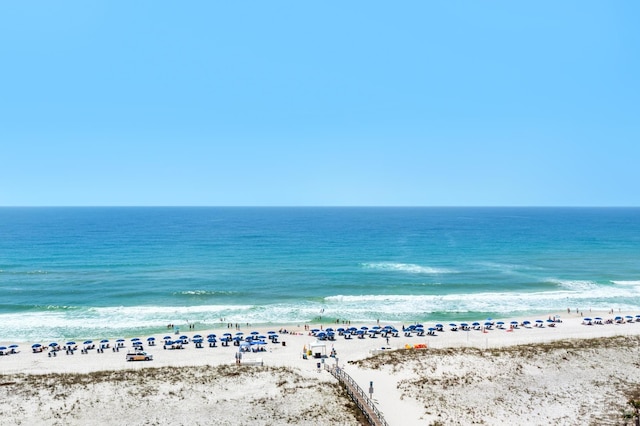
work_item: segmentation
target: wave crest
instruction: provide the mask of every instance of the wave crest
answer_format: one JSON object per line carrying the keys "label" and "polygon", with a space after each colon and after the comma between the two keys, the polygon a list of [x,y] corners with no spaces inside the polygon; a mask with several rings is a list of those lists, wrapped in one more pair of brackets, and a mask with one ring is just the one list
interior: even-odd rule
{"label": "wave crest", "polygon": [[363,263],[362,265],[364,268],[383,271],[401,272],[413,274],[443,274],[449,273],[453,272],[444,268],[436,268],[432,267],[406,263],[384,262],[377,262],[375,263]]}

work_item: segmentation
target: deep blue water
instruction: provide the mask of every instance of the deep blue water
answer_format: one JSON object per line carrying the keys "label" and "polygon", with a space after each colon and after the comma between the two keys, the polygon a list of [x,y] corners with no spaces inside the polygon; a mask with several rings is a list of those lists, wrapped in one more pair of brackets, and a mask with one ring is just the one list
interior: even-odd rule
{"label": "deep blue water", "polygon": [[640,309],[640,208],[186,208],[178,208],[0,208],[0,317],[4,340],[34,340],[51,337],[111,336],[163,329],[165,324],[192,321],[205,325],[219,324],[221,318],[229,322],[272,323],[297,323],[340,318],[355,321],[419,321],[478,318],[547,313],[568,308]]}

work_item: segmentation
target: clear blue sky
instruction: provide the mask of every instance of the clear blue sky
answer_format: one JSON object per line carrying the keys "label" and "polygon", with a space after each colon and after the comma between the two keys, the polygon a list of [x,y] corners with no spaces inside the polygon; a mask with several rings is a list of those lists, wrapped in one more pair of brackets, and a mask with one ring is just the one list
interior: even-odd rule
{"label": "clear blue sky", "polygon": [[640,206],[640,5],[639,1],[417,1],[287,1],[267,2],[83,1],[1,2],[0,11],[0,205],[387,205]]}

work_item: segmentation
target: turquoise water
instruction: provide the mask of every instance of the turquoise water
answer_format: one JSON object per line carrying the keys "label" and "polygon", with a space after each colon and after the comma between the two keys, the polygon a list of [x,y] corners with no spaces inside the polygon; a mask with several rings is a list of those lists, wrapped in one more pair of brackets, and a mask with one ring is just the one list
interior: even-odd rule
{"label": "turquoise water", "polygon": [[223,321],[258,324],[296,324],[320,320],[383,321],[422,322],[540,314],[571,309],[640,309],[640,208],[189,208],[0,208],[0,308],[1,340],[31,341],[52,338],[110,337],[163,331],[168,323],[198,322],[199,327],[220,325]]}

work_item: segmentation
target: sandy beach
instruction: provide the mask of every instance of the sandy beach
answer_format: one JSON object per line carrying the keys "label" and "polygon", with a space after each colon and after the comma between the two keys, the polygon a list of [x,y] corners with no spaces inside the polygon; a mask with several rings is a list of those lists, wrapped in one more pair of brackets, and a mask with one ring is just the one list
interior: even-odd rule
{"label": "sandy beach", "polygon": [[[95,348],[81,354],[82,342],[72,356],[63,350],[50,357],[51,350],[33,354],[30,344],[19,343],[19,352],[0,357],[0,385],[4,395],[0,405],[2,418],[12,424],[80,424],[97,419],[106,424],[122,423],[123,419],[134,418],[148,424],[359,424],[356,408],[332,376],[320,367],[339,365],[367,392],[373,381],[373,401],[389,425],[460,424],[622,424],[622,411],[640,383],[640,370],[636,369],[640,353],[640,322],[635,321],[636,312],[567,313],[553,312],[541,318],[504,318],[504,329],[497,328],[497,318],[493,327],[466,331],[451,331],[448,324],[434,335],[404,335],[401,324],[391,324],[399,329],[398,337],[371,337],[328,340],[312,350],[328,355],[322,359],[302,355],[316,340],[304,326],[270,327],[240,327],[245,334],[255,331],[261,334],[286,328],[288,333],[279,333],[278,342],[261,345],[265,351],[244,353],[240,366],[236,364],[237,345],[209,347],[206,339],[201,349],[190,342],[181,349],[163,349],[162,335],[156,335],[156,346],[143,345],[153,361],[127,362],[125,354],[131,349],[130,338],[118,352],[111,346],[100,353]],[[237,333],[236,329],[222,327],[211,330],[183,330],[180,335]],[[585,317],[602,317],[602,324],[585,325]],[[632,316],[634,322],[615,323],[615,316]],[[344,327],[336,324],[311,324],[310,328]],[[549,323],[546,319],[558,316],[562,322]],[[533,324],[528,327],[520,326],[525,319]],[[512,320],[520,325],[511,329]],[[146,343],[147,336],[138,336]]]}

